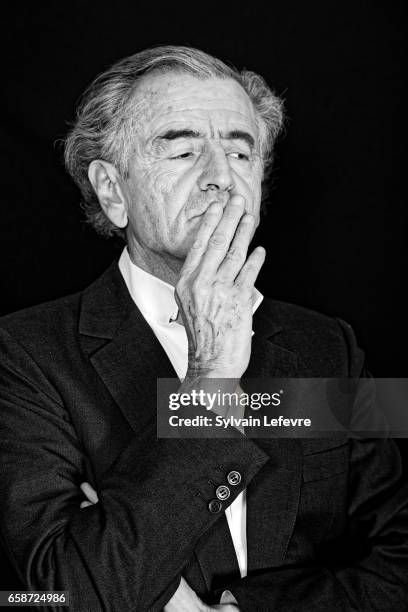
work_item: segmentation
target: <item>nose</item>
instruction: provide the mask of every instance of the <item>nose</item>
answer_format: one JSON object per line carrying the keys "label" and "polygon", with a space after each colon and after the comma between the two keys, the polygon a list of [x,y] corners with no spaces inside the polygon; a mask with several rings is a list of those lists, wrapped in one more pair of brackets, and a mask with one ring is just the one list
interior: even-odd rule
{"label": "nose", "polygon": [[222,192],[229,191],[234,187],[234,183],[230,167],[225,153],[222,147],[214,145],[206,152],[205,165],[198,181],[198,185],[202,191],[216,189]]}

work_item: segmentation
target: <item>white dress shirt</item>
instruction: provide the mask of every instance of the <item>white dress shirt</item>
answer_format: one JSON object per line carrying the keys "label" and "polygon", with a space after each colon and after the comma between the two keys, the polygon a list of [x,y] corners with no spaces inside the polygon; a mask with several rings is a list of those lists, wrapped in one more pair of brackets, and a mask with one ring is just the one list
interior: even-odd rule
{"label": "white dress shirt", "polygon": [[[180,379],[185,377],[188,365],[188,343],[187,336],[184,326],[177,323],[178,308],[174,295],[174,288],[169,284],[146,272],[132,262],[126,246],[119,259],[119,268],[133,300],[161,344]],[[246,490],[243,490],[225,512],[236,554],[241,576],[245,577],[247,573],[246,511]],[[262,301],[263,297],[259,291],[255,289],[253,301],[253,313]]]}

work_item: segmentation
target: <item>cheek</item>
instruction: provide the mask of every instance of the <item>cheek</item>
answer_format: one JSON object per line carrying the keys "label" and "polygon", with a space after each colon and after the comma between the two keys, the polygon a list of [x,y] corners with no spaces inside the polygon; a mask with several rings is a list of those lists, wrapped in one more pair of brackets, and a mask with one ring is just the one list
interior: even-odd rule
{"label": "cheek", "polygon": [[164,196],[173,192],[177,183],[177,177],[174,172],[165,169],[156,174],[154,180],[152,184],[153,189],[158,193],[160,193]]}
{"label": "cheek", "polygon": [[187,202],[191,196],[196,180],[191,169],[182,171],[178,168],[176,169],[164,167],[157,171],[151,173],[149,179],[149,186],[147,196],[154,208],[159,209],[160,216],[163,220],[167,218],[170,225],[185,207]]}
{"label": "cheek", "polygon": [[259,214],[261,195],[262,174],[261,169],[256,166],[252,165],[243,168],[235,169],[234,173],[234,179],[237,193],[243,194],[247,201],[246,210],[256,216]]}
{"label": "cheek", "polygon": [[177,180],[177,178],[171,170],[167,168],[151,168],[144,173],[143,181],[145,193],[149,198],[154,197],[162,198],[173,191]]}
{"label": "cheek", "polygon": [[167,169],[147,168],[133,177],[129,188],[129,198],[130,207],[134,212],[134,216],[139,217],[139,222],[144,222],[139,216],[143,215],[145,223],[149,219],[153,219],[155,223],[164,217],[169,206],[169,202],[173,201],[173,195],[177,179],[171,171]]}

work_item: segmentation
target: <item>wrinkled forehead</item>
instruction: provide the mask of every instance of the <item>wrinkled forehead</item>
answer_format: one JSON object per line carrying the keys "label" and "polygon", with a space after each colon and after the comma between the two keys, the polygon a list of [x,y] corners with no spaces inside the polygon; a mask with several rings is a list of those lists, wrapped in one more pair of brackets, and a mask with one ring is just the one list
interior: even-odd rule
{"label": "wrinkled forehead", "polygon": [[253,132],[253,136],[257,139],[257,119],[256,112],[249,97],[241,85],[233,79],[212,77],[203,79],[181,72],[148,73],[138,85],[133,96],[133,101],[138,115],[142,120],[144,136],[164,126],[179,125],[185,123],[199,123],[201,128],[206,125],[213,130],[228,128],[245,128]]}

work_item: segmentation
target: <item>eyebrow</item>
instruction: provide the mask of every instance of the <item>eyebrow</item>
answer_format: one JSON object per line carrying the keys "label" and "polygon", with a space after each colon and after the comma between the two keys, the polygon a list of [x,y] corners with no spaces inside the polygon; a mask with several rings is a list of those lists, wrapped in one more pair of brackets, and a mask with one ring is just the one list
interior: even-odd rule
{"label": "eyebrow", "polygon": [[228,132],[223,136],[222,135],[222,139],[233,140],[241,140],[245,142],[249,145],[250,149],[255,147],[255,141],[252,135],[249,133],[245,131],[239,130],[233,130]]}
{"label": "eyebrow", "polygon": [[[203,138],[204,134],[198,132],[190,129],[171,129],[158,136],[155,140],[162,140],[171,141],[183,138]],[[226,140],[241,140],[247,143],[251,149],[255,147],[255,141],[252,135],[248,132],[241,130],[233,130],[221,135],[221,139]]]}
{"label": "eyebrow", "polygon": [[167,140],[172,141],[181,138],[199,138],[203,136],[200,133],[190,129],[183,129],[177,130],[171,129],[158,136],[155,140]]}

